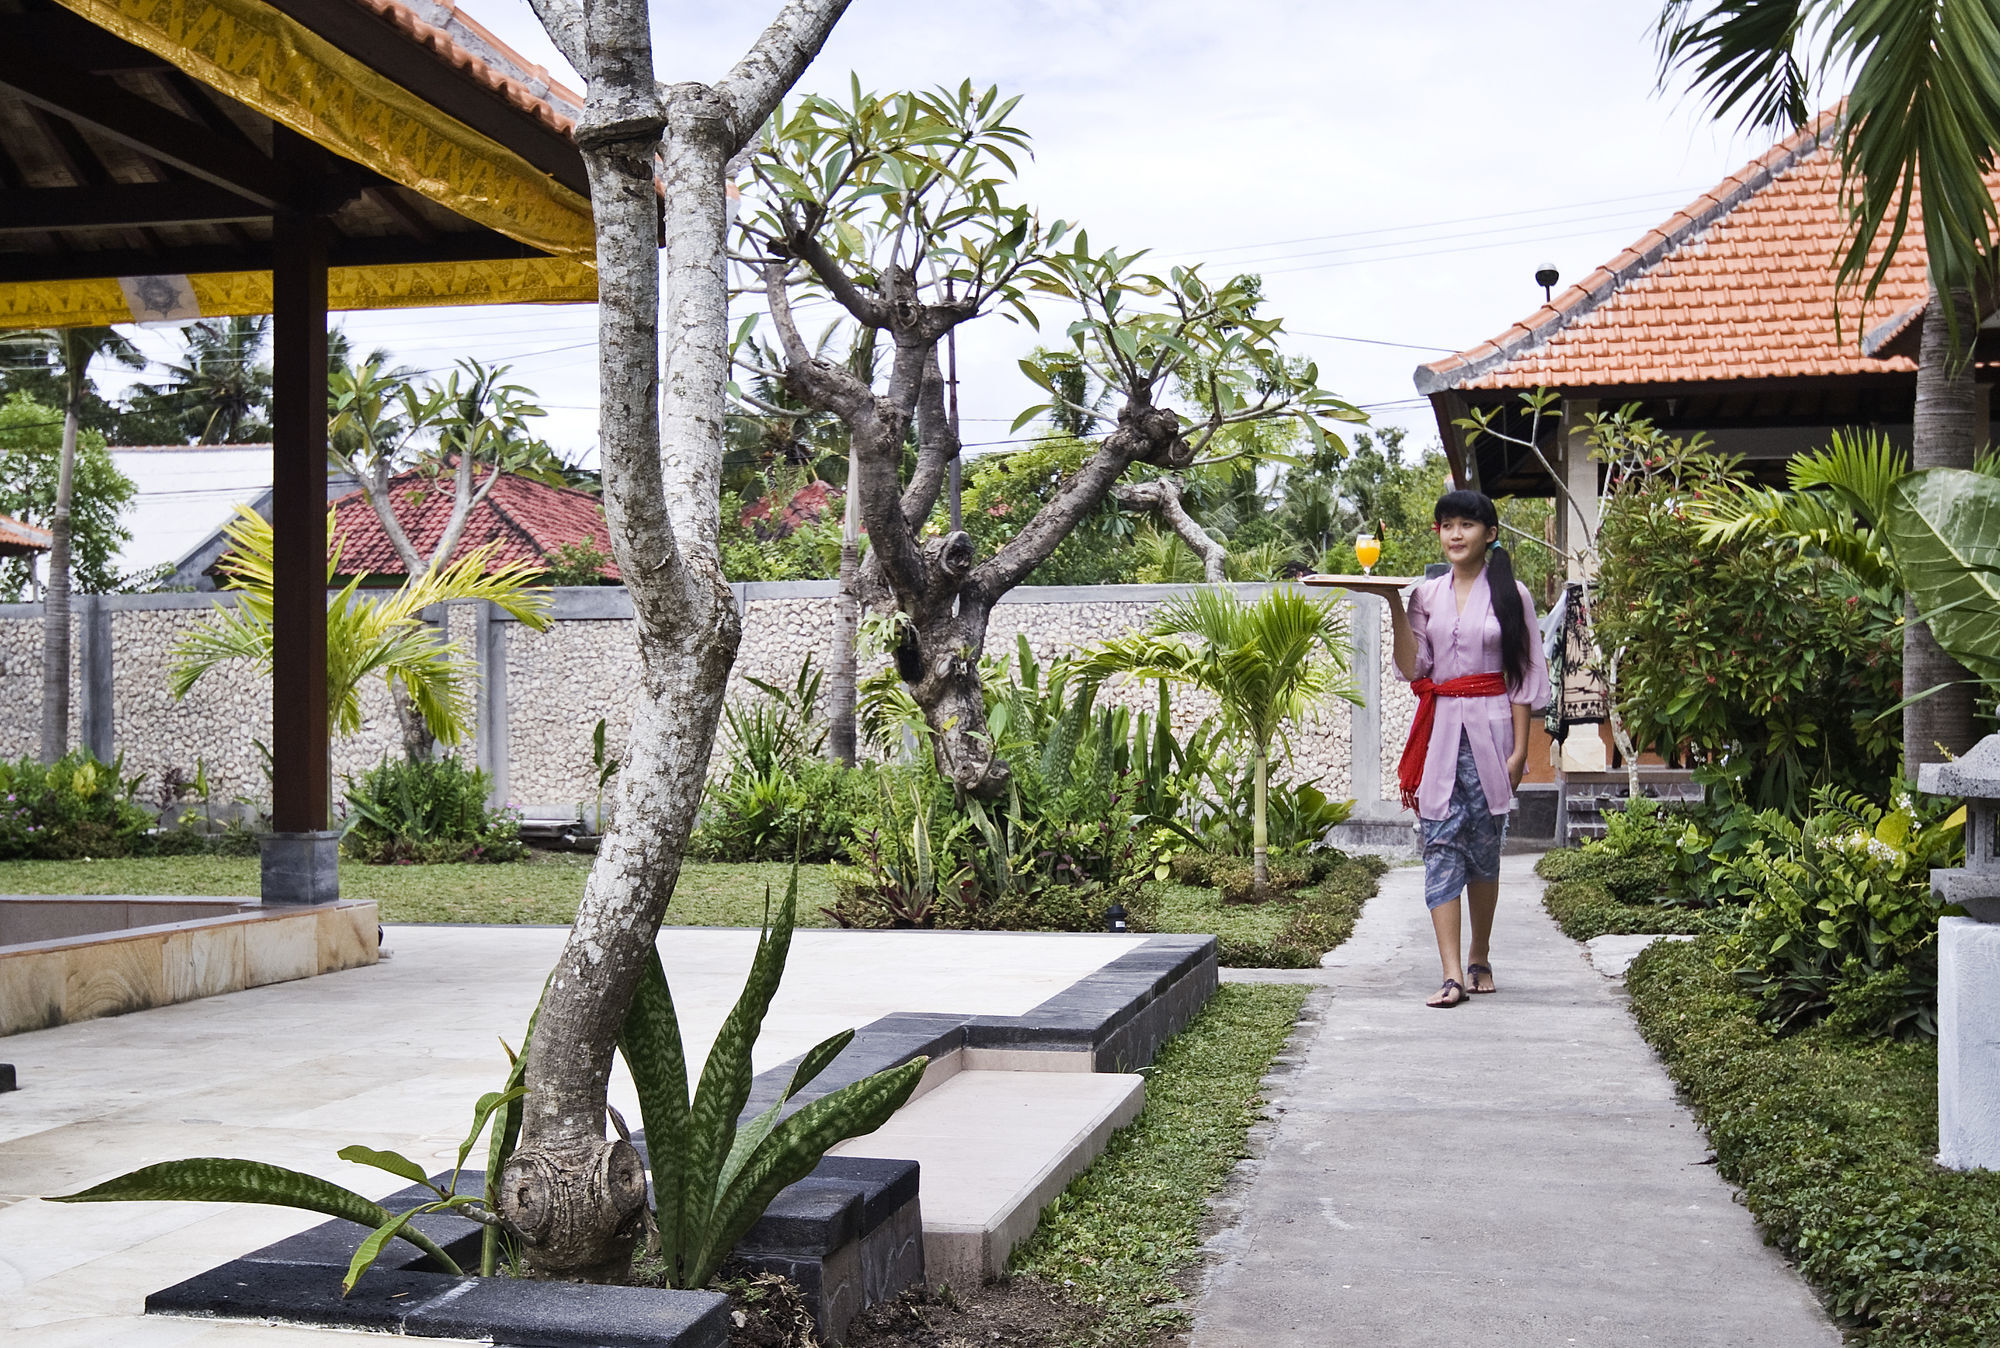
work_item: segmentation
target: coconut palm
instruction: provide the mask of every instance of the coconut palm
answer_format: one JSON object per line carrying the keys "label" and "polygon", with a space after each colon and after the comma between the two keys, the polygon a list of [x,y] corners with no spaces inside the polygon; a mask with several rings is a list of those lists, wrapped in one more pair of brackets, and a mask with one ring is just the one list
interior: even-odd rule
{"label": "coconut palm", "polygon": [[[1841,281],[1870,297],[1896,257],[1920,196],[1931,297],[1922,326],[1912,444],[1914,468],[1970,469],[1986,430],[1979,422],[1970,355],[1979,316],[1970,299],[2000,241],[2000,211],[1985,180],[2000,148],[2000,8],[1981,0],[1666,0],[1657,28],[1662,78],[1683,70],[1718,117],[1737,115],[1744,126],[1770,131],[1801,127],[1809,120],[1823,71],[1850,72],[1852,79],[1838,135],[1852,211],[1839,271]],[[1947,655],[1911,603],[1905,628],[1904,687],[1911,694],[1942,688],[1904,710],[1905,772],[1914,778],[1917,765],[1969,747],[1973,739],[1972,698],[1966,671]]]}
{"label": "coconut palm", "polygon": [[43,689],[40,752],[43,762],[54,763],[68,752],[71,653],[71,523],[77,441],[85,403],[92,390],[88,374],[91,363],[101,355],[132,369],[144,368],[146,360],[129,341],[108,326],[27,331],[10,335],[9,346],[31,346],[55,360],[64,378],[64,417],[56,497],[50,520],[52,538],[44,608]]}
{"label": "coconut palm", "polygon": [[1349,679],[1344,622],[1335,606],[1315,600],[1292,588],[1274,589],[1257,602],[1246,605],[1228,590],[1208,588],[1167,601],[1144,632],[1104,642],[1081,661],[1081,676],[1092,685],[1114,674],[1178,682],[1208,691],[1218,699],[1225,734],[1248,739],[1253,753],[1253,862],[1255,885],[1262,891],[1268,884],[1267,796],[1270,750],[1288,722],[1304,717],[1329,695],[1357,703],[1362,700]]}
{"label": "coconut palm", "polygon": [[[521,561],[487,570],[500,544],[496,541],[409,581],[387,594],[362,594],[357,577],[329,601],[327,613],[327,682],[329,734],[349,736],[362,728],[360,685],[372,674],[404,689],[434,739],[449,745],[463,742],[469,725],[474,674],[471,663],[420,616],[430,604],[487,599],[538,632],[549,625],[546,592],[528,587],[540,568]],[[176,698],[184,697],[210,670],[227,661],[248,659],[266,676],[273,667],[274,534],[270,522],[241,506],[225,531],[236,548],[218,567],[240,600],[234,607],[219,607],[208,621],[189,632],[175,648],[170,688]],[[333,516],[329,514],[328,589],[340,568],[340,542],[332,536]]]}

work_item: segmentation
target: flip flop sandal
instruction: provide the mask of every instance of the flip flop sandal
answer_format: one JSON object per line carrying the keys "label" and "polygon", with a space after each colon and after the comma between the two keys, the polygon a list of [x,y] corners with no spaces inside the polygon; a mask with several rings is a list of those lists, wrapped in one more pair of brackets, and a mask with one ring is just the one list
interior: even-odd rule
{"label": "flip flop sandal", "polygon": [[1468,994],[1479,995],[1490,995],[1497,992],[1497,986],[1482,988],[1477,985],[1479,976],[1483,975],[1490,980],[1493,976],[1493,969],[1488,965],[1475,963],[1467,964],[1466,970],[1470,983],[1465,990]]}
{"label": "flip flop sandal", "polygon": [[1440,988],[1438,996],[1449,996],[1450,1000],[1438,1001],[1429,1001],[1425,1004],[1434,1009],[1445,1009],[1461,1005],[1467,999],[1464,986],[1454,979],[1445,979]]}

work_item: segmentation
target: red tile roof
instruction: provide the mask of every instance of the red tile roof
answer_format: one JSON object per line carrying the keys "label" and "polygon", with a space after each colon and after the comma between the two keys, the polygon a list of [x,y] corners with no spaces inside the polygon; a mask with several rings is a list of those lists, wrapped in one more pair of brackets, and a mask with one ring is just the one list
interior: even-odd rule
{"label": "red tile roof", "polygon": [[[579,490],[551,486],[507,473],[472,512],[459,545],[458,554],[499,540],[495,564],[519,561],[534,563],[561,546],[587,539],[607,557],[612,552],[599,497]],[[341,541],[343,573],[393,577],[405,575],[404,568],[366,497],[357,490],[333,502],[336,535]],[[428,556],[447,526],[453,503],[452,480],[411,471],[391,480],[391,497],[397,517],[419,555]],[[618,580],[617,567],[608,561],[599,571],[608,581]]]}
{"label": "red tile roof", "polygon": [[5,515],[0,515],[0,556],[24,556],[51,549],[53,545],[52,534],[47,530]]}
{"label": "red tile roof", "polygon": [[1920,210],[1877,294],[1864,311],[1857,290],[1836,294],[1835,277],[1844,228],[1835,108],[1753,161],[1532,315],[1486,343],[1416,370],[1419,392],[1670,384],[1770,378],[1911,372],[1915,363],[1898,355],[1870,355],[1919,313],[1927,296]]}

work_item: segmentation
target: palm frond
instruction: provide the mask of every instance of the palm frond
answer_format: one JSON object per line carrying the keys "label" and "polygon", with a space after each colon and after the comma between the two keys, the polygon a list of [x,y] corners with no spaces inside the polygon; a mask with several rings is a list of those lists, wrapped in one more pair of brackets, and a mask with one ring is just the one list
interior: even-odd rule
{"label": "palm frond", "polygon": [[1802,126],[1812,114],[1813,76],[1806,44],[1808,26],[1818,5],[1815,0],[1668,0],[1656,24],[1660,84],[1663,89],[1674,72],[1683,71],[1719,120],[1735,114],[1742,129],[1775,132]]}

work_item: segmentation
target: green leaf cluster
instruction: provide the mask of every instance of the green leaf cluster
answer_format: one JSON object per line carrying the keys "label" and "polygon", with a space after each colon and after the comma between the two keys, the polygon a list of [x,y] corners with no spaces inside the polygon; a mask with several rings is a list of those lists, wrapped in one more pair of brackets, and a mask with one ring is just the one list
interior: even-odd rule
{"label": "green leaf cluster", "polygon": [[49,860],[124,856],[144,849],[152,817],[134,801],[140,779],[123,777],[122,756],[112,764],[101,763],[86,749],[78,748],[51,765],[29,757],[11,762],[0,760],[0,860],[32,859]]}
{"label": "green leaf cluster", "polygon": [[[118,589],[122,579],[116,565],[118,551],[132,536],[119,519],[136,495],[136,485],[116,469],[102,433],[89,429],[79,432],[74,469],[71,518],[73,584],[80,592],[102,594]],[[58,406],[37,402],[22,390],[0,399],[0,513],[45,526],[52,516],[57,494],[64,415]],[[28,597],[29,569],[26,558],[0,558],[0,600],[16,602]]]}
{"label": "green leaf cluster", "polygon": [[481,770],[467,766],[455,754],[429,760],[385,759],[350,782],[346,793],[349,814],[341,845],[349,857],[375,864],[517,861],[528,851],[519,836],[519,815],[510,809],[496,809],[489,806],[490,778]]}
{"label": "green leaf cluster", "polygon": [[[360,575],[338,588],[342,548],[329,512],[326,578],[329,591],[326,636],[329,734],[355,735],[362,726],[360,686],[371,675],[404,689],[434,739],[449,746],[462,743],[471,724],[476,665],[421,616],[432,605],[471,600],[489,600],[537,632],[549,623],[546,592],[530,587],[539,569],[527,561],[494,565],[500,540],[473,550],[389,592],[362,591]],[[233,660],[249,660],[266,677],[272,671],[275,543],[271,522],[242,506],[225,530],[235,549],[218,565],[238,603],[217,608],[177,643],[169,686],[176,698],[184,698],[214,667]]]}
{"label": "green leaf cluster", "polygon": [[1722,533],[1711,527],[1714,501],[1736,501],[1746,486],[1731,464],[1696,453],[1670,472],[1634,473],[1620,480],[1605,507],[1599,537],[1602,566],[1594,616],[1601,647],[1618,653],[1617,697],[1627,730],[1640,747],[1691,761],[1712,780],[1734,782],[1752,805],[1801,815],[1813,789],[1824,784],[1884,795],[1901,753],[1896,724],[1884,716],[1900,698],[1900,612],[1894,591],[1865,584],[1827,557],[1759,533]]}
{"label": "green leaf cluster", "polygon": [[669,1287],[706,1287],[736,1243],[782,1189],[809,1174],[831,1146],[880,1127],[910,1097],[928,1062],[922,1056],[819,1096],[788,1112],[787,1105],[824,1072],[854,1037],[851,1029],[829,1037],[804,1054],[777,1100],[746,1124],[738,1123],[753,1082],[752,1051],[782,976],[797,914],[798,881],[795,867],[782,903],[762,934],[742,993],[716,1036],[691,1099],[684,1046],[670,990],[656,952],[644,970],[618,1041],[639,1097],[646,1136],[662,1279]]}

